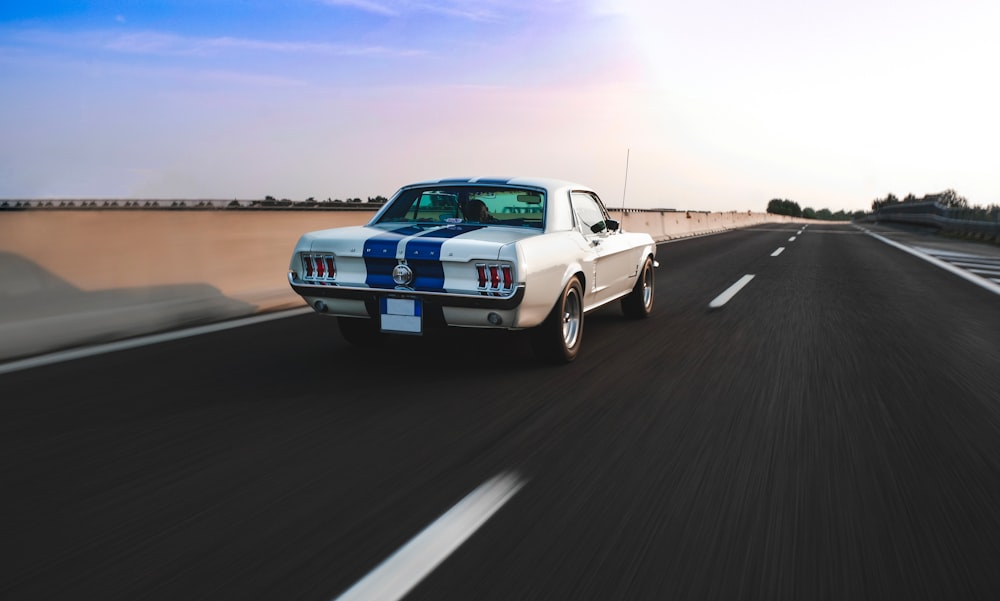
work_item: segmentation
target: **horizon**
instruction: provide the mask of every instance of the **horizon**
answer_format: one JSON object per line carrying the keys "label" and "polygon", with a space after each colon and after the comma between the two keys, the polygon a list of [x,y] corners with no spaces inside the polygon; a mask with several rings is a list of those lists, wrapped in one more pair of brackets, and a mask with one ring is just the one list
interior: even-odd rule
{"label": "horizon", "polygon": [[622,0],[294,0],[284,3],[177,0],[86,4],[45,0],[0,6],[0,74],[11,91],[0,103],[0,125],[8,142],[0,152],[0,197],[10,199],[214,199],[387,197],[409,182],[464,175],[540,175],[581,182],[597,190],[608,207],[764,212],[770,199],[787,199],[818,210],[868,211],[874,199],[956,191],[975,206],[1000,205],[1000,182],[994,175],[994,141],[1000,138],[1000,85],[992,75],[1000,43],[992,31],[1000,21],[1000,4],[977,0],[946,4],[922,0],[904,5],[856,0],[820,7],[779,0],[751,6],[724,0],[696,5]]}

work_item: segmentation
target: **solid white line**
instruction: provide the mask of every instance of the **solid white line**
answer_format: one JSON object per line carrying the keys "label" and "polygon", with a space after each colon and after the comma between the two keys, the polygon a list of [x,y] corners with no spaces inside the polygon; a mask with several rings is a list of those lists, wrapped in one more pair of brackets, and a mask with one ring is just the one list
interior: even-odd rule
{"label": "solid white line", "polygon": [[710,302],[709,307],[713,309],[721,307],[734,297],[737,293],[753,279],[756,276],[752,274],[747,274],[742,277],[725,291]]}
{"label": "solid white line", "polygon": [[861,228],[867,234],[885,243],[926,261],[934,265],[961,277],[970,282],[995,294],[1000,295],[1000,286],[987,279],[981,277],[952,265],[951,264],[899,243],[875,233]]}
{"label": "solid white line", "polygon": [[52,353],[0,364],[0,374],[8,373],[83,358],[176,340],[236,328],[313,312],[310,307],[263,314],[250,317],[157,334]]}
{"label": "solid white line", "polygon": [[790,237],[788,241],[791,242],[795,241],[797,237],[793,236],[791,237]]}
{"label": "solid white line", "polygon": [[513,474],[501,474],[483,484],[458,503],[334,601],[395,601],[403,597],[477,530],[523,486],[525,482]]}
{"label": "solid white line", "polygon": [[785,247],[779,247],[769,256],[774,257],[775,257],[781,254],[785,249]]}

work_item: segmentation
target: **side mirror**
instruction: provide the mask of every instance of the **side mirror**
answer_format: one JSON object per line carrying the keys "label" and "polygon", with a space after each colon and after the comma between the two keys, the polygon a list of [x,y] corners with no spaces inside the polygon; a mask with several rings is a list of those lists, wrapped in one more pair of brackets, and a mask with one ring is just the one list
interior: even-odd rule
{"label": "side mirror", "polygon": [[616,220],[608,219],[606,221],[607,229],[611,231],[618,231],[620,227],[620,222]]}
{"label": "side mirror", "polygon": [[590,226],[592,233],[600,233],[606,229],[606,225],[604,221],[600,221]]}

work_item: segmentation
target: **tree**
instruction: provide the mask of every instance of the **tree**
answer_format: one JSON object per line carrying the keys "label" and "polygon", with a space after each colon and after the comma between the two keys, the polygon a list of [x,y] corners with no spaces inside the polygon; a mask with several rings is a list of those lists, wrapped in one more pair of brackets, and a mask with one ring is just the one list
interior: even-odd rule
{"label": "tree", "polygon": [[802,211],[797,202],[785,199],[779,199],[775,198],[770,201],[767,208],[768,213],[798,217],[802,217]]}
{"label": "tree", "polygon": [[949,189],[937,195],[939,203],[951,208],[960,208],[964,209],[969,207],[967,199],[961,196],[953,189]]}

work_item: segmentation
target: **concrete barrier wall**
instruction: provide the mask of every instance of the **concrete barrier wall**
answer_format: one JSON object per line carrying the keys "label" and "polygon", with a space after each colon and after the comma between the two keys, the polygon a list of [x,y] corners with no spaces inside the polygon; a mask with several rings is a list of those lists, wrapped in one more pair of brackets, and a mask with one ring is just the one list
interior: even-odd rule
{"label": "concrete barrier wall", "polygon": [[740,212],[714,213],[691,211],[663,211],[629,210],[610,210],[612,217],[620,220],[625,231],[635,231],[646,232],[659,242],[720,232],[767,223],[808,223],[808,220],[764,213]]}
{"label": "concrete barrier wall", "polygon": [[[294,244],[304,231],[367,223],[372,211],[89,211],[31,210],[0,212],[0,361],[84,344],[117,339],[183,326],[304,305],[287,285],[287,267]],[[659,241],[723,231],[768,222],[790,222],[791,218],[764,214],[637,211],[612,211],[627,231],[646,231]]]}

